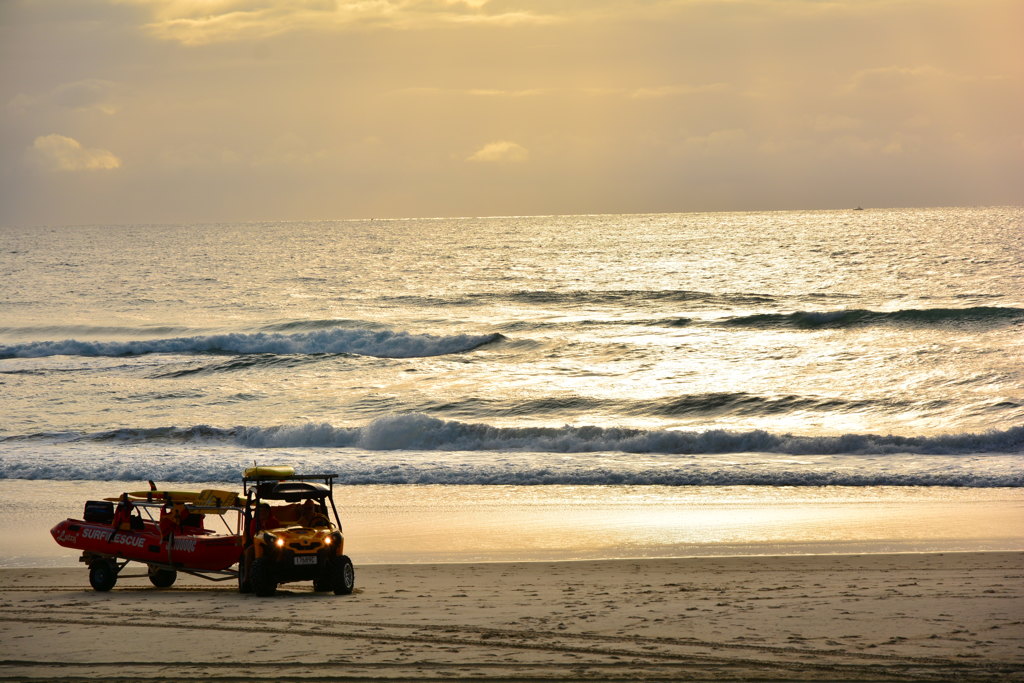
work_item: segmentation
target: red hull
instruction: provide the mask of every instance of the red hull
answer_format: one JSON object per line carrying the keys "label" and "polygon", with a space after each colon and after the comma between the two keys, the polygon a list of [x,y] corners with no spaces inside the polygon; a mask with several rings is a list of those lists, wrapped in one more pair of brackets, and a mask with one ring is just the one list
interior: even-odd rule
{"label": "red hull", "polygon": [[237,535],[220,535],[208,533],[184,533],[162,538],[158,525],[152,522],[146,522],[141,529],[116,531],[108,524],[69,519],[59,523],[51,529],[51,534],[59,545],[92,553],[114,556],[128,560],[169,565],[188,570],[225,570],[237,562],[242,548],[242,537]]}

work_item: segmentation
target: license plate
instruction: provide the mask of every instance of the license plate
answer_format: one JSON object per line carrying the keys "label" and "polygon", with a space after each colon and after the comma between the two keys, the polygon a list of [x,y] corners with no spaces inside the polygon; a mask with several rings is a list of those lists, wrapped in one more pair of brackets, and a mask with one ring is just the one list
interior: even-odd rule
{"label": "license plate", "polygon": [[294,565],[313,565],[317,564],[317,556],[313,555],[308,556],[298,556],[294,557]]}

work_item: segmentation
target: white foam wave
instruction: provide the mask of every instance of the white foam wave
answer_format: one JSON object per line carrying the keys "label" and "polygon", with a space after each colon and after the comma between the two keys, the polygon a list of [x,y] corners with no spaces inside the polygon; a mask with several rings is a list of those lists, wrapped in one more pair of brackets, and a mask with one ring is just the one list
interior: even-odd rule
{"label": "white foam wave", "polygon": [[209,427],[124,428],[98,433],[47,433],[0,438],[0,478],[115,480],[161,480],[170,482],[233,481],[255,460],[267,464],[291,464],[304,471],[335,471],[343,484],[547,485],[792,486],[905,486],[1024,487],[1024,427],[986,433],[920,437],[866,435],[818,436],[775,435],[761,431],[741,432],[712,431],[694,432],[591,427],[507,428],[442,420],[419,414],[397,414],[357,427],[337,427],[327,423],[266,427]]}
{"label": "white foam wave", "polygon": [[423,414],[409,413],[380,418],[363,427],[341,428],[324,423],[277,427],[246,427],[233,430],[238,443],[257,448],[305,447],[352,447],[370,450],[441,450],[462,451],[499,450],[568,453],[613,451],[631,453],[700,454],[760,452],[796,455],[819,454],[935,454],[1024,452],[1024,426],[979,434],[957,434],[926,437],[862,434],[819,436],[778,435],[763,431],[734,432],[722,430],[697,431],[649,430],[587,426],[505,428],[437,419]]}
{"label": "white foam wave", "polygon": [[257,333],[236,333],[135,341],[86,341],[78,340],[44,341],[0,346],[0,358],[23,358],[61,355],[80,356],[124,356],[157,353],[193,354],[198,353],[273,354],[351,354],[387,358],[406,358],[444,355],[468,351],[501,338],[500,334],[438,336],[426,334],[421,335],[391,331],[337,328],[290,334],[261,332]]}
{"label": "white foam wave", "polygon": [[0,479],[124,481],[140,482],[149,479],[163,483],[224,482],[238,484],[242,470],[256,460],[265,464],[291,464],[301,473],[330,471],[339,474],[338,483],[349,485],[453,485],[750,486],[856,486],[1024,487],[1019,457],[1002,455],[942,456],[891,455],[887,456],[784,456],[765,454],[734,454],[723,456],[683,456],[659,454],[630,459],[613,453],[563,454],[553,458],[548,454],[495,452],[491,451],[438,453],[403,451],[376,452],[357,449],[312,449],[258,453],[233,445],[190,444],[172,450],[150,444],[116,449],[107,444],[83,443],[44,446],[21,443],[0,451]]}
{"label": "white foam wave", "polygon": [[72,433],[0,437],[0,444],[27,441],[59,441],[64,443],[89,441],[146,442],[195,442],[228,443],[255,449],[306,448],[356,448],[368,451],[489,451],[545,453],[589,453],[606,452],[684,455],[754,453],[794,455],[884,455],[897,454],[942,455],[997,453],[1024,455],[1024,426],[986,432],[913,437],[892,435],[858,434],[812,436],[770,433],[762,430],[744,431],[709,430],[705,431],[655,430],[590,426],[536,427],[497,427],[485,424],[443,420],[419,413],[401,413],[378,418],[363,426],[341,428],[328,423],[306,423],[273,427],[247,426],[224,428],[205,425],[140,429],[124,428],[90,434]]}

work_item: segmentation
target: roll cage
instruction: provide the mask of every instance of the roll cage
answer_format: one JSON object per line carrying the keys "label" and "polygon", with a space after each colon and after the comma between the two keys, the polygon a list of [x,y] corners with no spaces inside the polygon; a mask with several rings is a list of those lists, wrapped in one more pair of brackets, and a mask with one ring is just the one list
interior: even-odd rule
{"label": "roll cage", "polygon": [[334,480],[339,475],[332,473],[292,475],[285,477],[266,474],[243,476],[243,494],[246,498],[244,532],[246,543],[250,542],[252,534],[259,530],[259,516],[253,514],[264,501],[283,501],[289,503],[298,503],[303,500],[310,499],[318,501],[325,510],[328,502],[330,511],[338,530],[342,531],[342,525],[333,497]]}

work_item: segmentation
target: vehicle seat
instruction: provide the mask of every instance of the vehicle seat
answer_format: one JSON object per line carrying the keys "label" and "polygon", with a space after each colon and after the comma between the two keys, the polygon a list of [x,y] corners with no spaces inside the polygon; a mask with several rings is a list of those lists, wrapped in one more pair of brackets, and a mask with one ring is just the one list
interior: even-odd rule
{"label": "vehicle seat", "polygon": [[301,506],[297,504],[289,504],[274,508],[274,513],[280,524],[284,527],[291,526],[297,524],[301,511]]}

